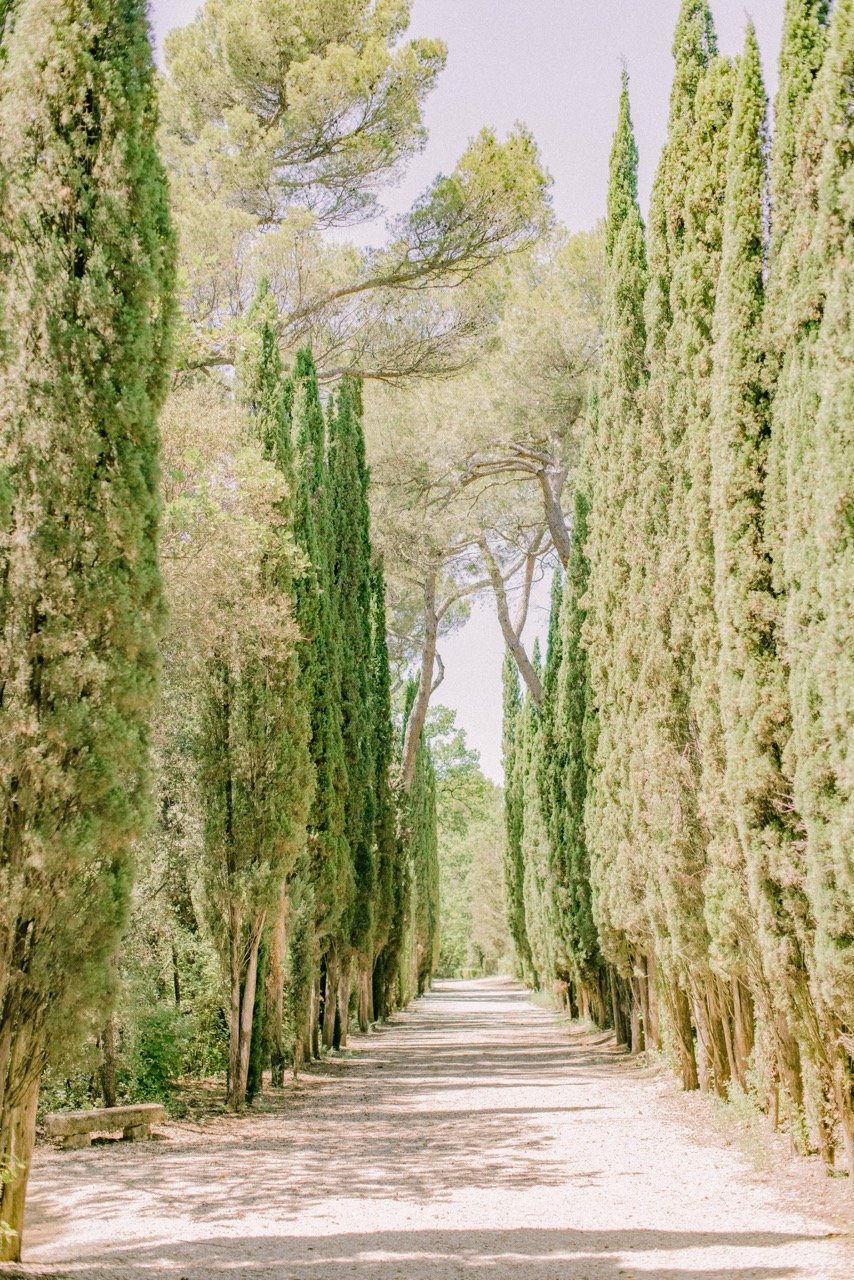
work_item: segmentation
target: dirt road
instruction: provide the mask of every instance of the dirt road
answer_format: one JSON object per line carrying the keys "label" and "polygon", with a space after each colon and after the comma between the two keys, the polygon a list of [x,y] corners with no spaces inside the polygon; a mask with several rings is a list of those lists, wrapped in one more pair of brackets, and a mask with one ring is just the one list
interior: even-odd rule
{"label": "dirt road", "polygon": [[612,1280],[733,1280],[854,1277],[853,1255],[829,1225],[784,1205],[739,1152],[696,1134],[669,1082],[615,1056],[603,1037],[569,1031],[511,982],[445,983],[388,1027],[358,1041],[353,1057],[325,1064],[273,1113],[217,1122],[205,1131],[174,1125],[162,1142],[103,1146],[80,1152],[40,1151],[32,1178],[26,1253],[28,1274],[54,1277],[189,1280]]}

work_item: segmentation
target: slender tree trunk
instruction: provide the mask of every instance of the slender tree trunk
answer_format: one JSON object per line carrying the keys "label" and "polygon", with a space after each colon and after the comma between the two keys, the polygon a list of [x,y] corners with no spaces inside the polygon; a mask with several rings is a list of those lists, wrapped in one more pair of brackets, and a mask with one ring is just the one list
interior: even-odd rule
{"label": "slender tree trunk", "polygon": [[401,771],[404,790],[408,792],[413,782],[418,749],[434,684],[433,676],[436,659],[438,631],[437,596],[438,565],[429,569],[424,588],[424,636],[422,644],[421,667],[418,688],[407,722],[403,746]]}
{"label": "slender tree trunk", "polygon": [[286,885],[282,885],[280,890],[273,927],[270,934],[268,971],[266,980],[267,1014],[271,1051],[271,1082],[273,1087],[280,1088],[284,1082],[285,1051],[284,1036],[284,965],[286,946],[286,928],[288,901]]}
{"label": "slender tree trunk", "polygon": [[358,958],[358,1020],[360,1032],[366,1033],[369,1029],[370,1024],[373,1020],[372,1016],[373,1010],[371,974],[367,964],[363,957]]}
{"label": "slender tree trunk", "polygon": [[310,1036],[310,1052],[312,1060],[320,1060],[320,1016],[319,983],[319,972],[316,967],[312,982]]}
{"label": "slender tree trunk", "polygon": [[116,1057],[116,1032],[114,1015],[111,1014],[103,1029],[101,1037],[101,1089],[104,1106],[109,1108],[117,1106]]}
{"label": "slender tree trunk", "polygon": [[668,990],[668,1001],[670,1008],[673,1033],[679,1058],[682,1083],[685,1090],[699,1089],[698,1067],[695,1049],[689,999],[682,988],[675,984]]}
{"label": "slender tree trunk", "polygon": [[0,1169],[8,1169],[10,1176],[9,1181],[0,1182],[0,1262],[20,1262],[26,1190],[35,1139],[36,1111],[40,1077],[36,1074],[15,1105],[0,1111]]}
{"label": "slender tree trunk", "polygon": [[253,1013],[257,979],[259,950],[263,931],[263,918],[253,926],[245,968],[242,964],[239,945],[239,935],[234,937],[232,943],[232,962],[230,1016],[229,1077],[226,1104],[231,1111],[241,1111],[245,1105],[250,1052],[251,1048]]}
{"label": "slender tree trunk", "polygon": [[172,939],[171,944],[172,975],[174,1000],[176,1009],[180,1009],[181,1005],[181,990],[178,951],[174,939]]}
{"label": "slender tree trunk", "polygon": [[338,1032],[336,1048],[346,1048],[349,1024],[350,987],[351,983],[350,974],[351,962],[349,956],[344,956],[341,961],[339,977],[337,1003],[338,1009]]}
{"label": "slender tree trunk", "polygon": [[608,966],[609,982],[611,997],[611,1008],[616,1041],[618,1045],[629,1045],[630,1033],[623,1011],[620,988],[621,980],[614,966]]}
{"label": "slender tree trunk", "polygon": [[334,1044],[340,967],[335,949],[331,949],[326,958],[325,989],[322,1029],[322,1041],[324,1048],[332,1048]]}

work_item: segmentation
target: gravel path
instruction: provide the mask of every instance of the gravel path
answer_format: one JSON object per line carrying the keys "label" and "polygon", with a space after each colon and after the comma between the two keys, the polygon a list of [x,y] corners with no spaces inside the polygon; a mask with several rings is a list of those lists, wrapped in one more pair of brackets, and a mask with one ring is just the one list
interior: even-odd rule
{"label": "gravel path", "polygon": [[24,1274],[37,1276],[183,1280],[487,1280],[739,1280],[854,1276],[850,1246],[825,1223],[786,1206],[771,1184],[761,1182],[742,1155],[698,1130],[667,1080],[615,1055],[606,1036],[568,1030],[508,980],[442,984],[385,1028],[357,1040],[352,1056],[324,1063],[270,1113],[214,1122],[207,1128],[173,1125],[160,1143],[104,1145],[80,1152],[39,1151],[32,1179]]}

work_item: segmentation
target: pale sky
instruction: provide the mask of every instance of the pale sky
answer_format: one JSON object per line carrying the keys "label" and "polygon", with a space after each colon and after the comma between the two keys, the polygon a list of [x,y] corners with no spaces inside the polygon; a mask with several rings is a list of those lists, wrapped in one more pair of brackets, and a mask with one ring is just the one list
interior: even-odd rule
{"label": "pale sky", "polygon": [[[486,124],[504,132],[520,119],[533,131],[553,180],[556,215],[572,230],[590,229],[604,212],[610,142],[615,122],[622,60],[628,65],[633,114],[640,153],[640,191],[644,208],[664,138],[672,73],[671,40],[681,0],[414,0],[411,33],[441,37],[448,45],[448,64],[427,107],[428,146],[386,202],[392,213],[404,209],[438,172],[450,170],[470,137]],[[504,643],[489,603],[476,606],[466,627],[440,645],[447,673],[436,699],[454,708],[489,777],[501,782],[501,667]],[[721,51],[732,55],[741,49],[748,14],[756,25],[769,95],[774,93],[784,0],[711,0]],[[151,0],[152,21],[158,43],[169,29],[192,19],[199,0]],[[547,590],[542,592],[528,624],[531,634],[546,627]]]}

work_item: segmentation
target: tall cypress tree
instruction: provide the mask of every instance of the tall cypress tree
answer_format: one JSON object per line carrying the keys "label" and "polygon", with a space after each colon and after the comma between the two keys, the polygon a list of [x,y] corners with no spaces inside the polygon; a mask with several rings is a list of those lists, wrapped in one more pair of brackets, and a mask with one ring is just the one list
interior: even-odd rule
{"label": "tall cypress tree", "polygon": [[361,395],[359,385],[348,378],[339,390],[335,412],[330,415],[329,442],[329,473],[332,539],[332,583],[338,618],[342,660],[340,670],[340,710],[347,781],[344,814],[353,889],[341,947],[354,952],[358,962],[360,1024],[365,1031],[372,1014],[373,912],[376,872],[374,856],[375,790],[373,747],[373,691],[371,677],[372,629],[372,580],[368,498],[368,481],[361,416]]}
{"label": "tall cypress tree", "polygon": [[794,790],[797,767],[793,729],[796,678],[791,665],[810,609],[809,568],[815,553],[814,490],[814,427],[819,410],[814,354],[823,304],[822,266],[815,254],[814,233],[818,208],[819,171],[823,147],[820,100],[814,86],[827,46],[826,5],[802,0],[787,5],[771,165],[771,237],[765,311],[766,365],[772,384],[771,420],[764,497],[764,539],[771,562],[771,589],[767,598],[773,622],[774,662],[767,665],[761,696],[768,713],[767,747],[775,772],[776,804],[756,834],[768,849],[769,878],[786,984],[774,984],[774,993],[788,993],[788,1007],[781,1011],[791,1043],[781,1036],[783,1082],[795,1113],[807,1107],[827,1157],[831,1153],[822,1095],[832,1088],[827,1066],[833,1032],[816,1001],[810,942],[817,927],[808,891],[802,817]]}
{"label": "tall cypress tree", "polygon": [[374,1011],[377,1017],[386,1017],[393,994],[393,983],[397,968],[398,952],[402,931],[398,926],[402,913],[407,880],[396,829],[396,809],[391,777],[393,758],[393,729],[391,715],[391,689],[386,627],[385,585],[382,563],[377,561],[373,566],[372,585],[373,606],[371,646],[373,772],[375,788],[375,820],[376,874],[374,900],[373,963],[373,989]]}
{"label": "tall cypress tree", "polygon": [[645,954],[653,944],[647,913],[647,865],[635,828],[635,808],[626,799],[643,791],[642,777],[635,774],[638,705],[633,692],[646,654],[643,545],[639,534],[651,532],[646,504],[653,495],[645,480],[653,454],[642,446],[643,400],[646,384],[646,332],[644,315],[647,269],[644,229],[637,200],[637,149],[631,120],[627,77],[624,73],[617,126],[611,153],[606,240],[606,273],[602,365],[589,461],[591,496],[588,545],[590,565],[589,607],[584,627],[584,642],[589,655],[591,688],[599,727],[591,782],[585,808],[595,917],[605,956],[627,976],[637,955]]}
{"label": "tall cypress tree", "polygon": [[[283,546],[292,535],[295,506],[291,401],[292,387],[285,381],[276,330],[276,305],[266,279],[260,285],[250,318],[253,338],[239,383],[240,395],[252,415],[252,425],[266,458],[276,466],[288,486],[277,507],[278,539]],[[288,881],[304,866],[303,849],[297,847],[282,870],[274,908],[269,914],[259,953],[246,1094],[249,1103],[260,1088],[264,1062],[271,1059],[274,1083],[281,1084],[285,1054],[284,1031],[284,953],[288,904]],[[286,747],[289,766],[301,786],[309,779],[309,796],[314,788],[314,767],[310,755],[310,692],[296,651],[288,659],[289,686],[282,691],[291,725]],[[296,612],[296,586],[299,576],[287,555],[280,553],[270,558],[267,568],[270,587],[286,598],[289,608]],[[304,802],[301,796],[296,812],[304,812]]]}
{"label": "tall cypress tree", "polygon": [[[753,1038],[743,992],[748,986],[767,1018],[775,984],[773,972],[786,941],[775,918],[775,899],[762,832],[773,818],[776,799],[784,791],[774,764],[773,725],[763,701],[770,663],[774,663],[769,561],[764,544],[763,489],[767,458],[769,403],[763,360],[764,250],[763,210],[766,186],[766,102],[755,32],[750,25],[740,61],[728,152],[721,266],[714,318],[714,366],[712,391],[711,486],[720,703],[725,769],[725,793],[738,833],[738,841],[720,849],[707,892],[707,911],[718,957],[739,983],[734,995],[738,1070]],[[776,1000],[785,1019],[785,1001]]]}
{"label": "tall cypress tree", "polygon": [[[346,767],[342,737],[340,699],[342,657],[340,624],[335,603],[333,573],[334,540],[326,443],[326,427],[313,360],[309,350],[299,352],[290,381],[289,397],[294,421],[295,481],[294,537],[307,562],[304,574],[296,584],[297,616],[303,638],[300,648],[300,660],[311,698],[311,756],[315,769],[316,787],[309,819],[309,872],[315,913],[313,973],[331,938],[340,935],[344,915],[352,899],[352,873],[345,824]],[[314,1023],[314,1013],[306,1007],[305,1017]]]}
{"label": "tall cypress tree", "polygon": [[508,650],[505,655],[502,671],[503,689],[503,757],[505,804],[505,831],[504,865],[508,923],[518,961],[524,976],[533,976],[533,962],[525,924],[524,889],[524,865],[522,847],[523,803],[520,769],[517,765],[521,708],[521,697],[517,665]]}
{"label": "tall cypress tree", "polygon": [[786,406],[787,473],[794,479],[788,501],[791,518],[783,560],[789,589],[785,634],[790,671],[792,735],[788,756],[794,770],[794,796],[806,830],[806,892],[816,925],[808,963],[813,981],[812,992],[830,1065],[830,1085],[850,1164],[854,1159],[854,883],[850,848],[854,805],[850,758],[854,721],[854,630],[851,605],[854,576],[854,378],[851,359],[854,322],[854,212],[852,201],[854,153],[851,88],[854,77],[854,2],[836,0],[830,20],[827,49],[807,117],[805,153],[817,152],[814,216],[811,207],[804,224],[794,215],[792,236],[809,224],[812,235],[802,268],[801,283],[812,303],[812,317],[802,314],[800,340],[810,356],[800,365],[809,417],[790,401]]}
{"label": "tall cypress tree", "polygon": [[0,1187],[0,1259],[19,1258],[24,1199],[33,1139],[39,1074],[44,1063],[79,1032],[83,1016],[103,999],[108,962],[123,927],[131,872],[128,848],[143,826],[148,778],[148,720],[157,677],[156,641],[163,616],[157,558],[158,515],[156,411],[166,390],[172,310],[173,251],[164,178],[154,146],[156,119],[152,59],[144,4],[22,0],[0,13],[0,366],[2,453],[0,472],[0,988],[0,1168],[13,1173]]}
{"label": "tall cypress tree", "polygon": [[262,945],[271,920],[282,907],[284,886],[303,852],[314,778],[308,747],[310,728],[308,699],[299,664],[297,640],[292,631],[295,599],[291,538],[290,416],[276,347],[272,296],[263,287],[255,308],[257,351],[240,389],[267,458],[281,471],[284,483],[274,525],[269,529],[252,610],[259,619],[230,619],[205,669],[197,746],[199,786],[203,797],[206,899],[228,982],[229,1063],[227,1103],[238,1111],[247,1100],[254,1028],[260,1032],[258,987],[262,980]]}
{"label": "tall cypress tree", "polygon": [[695,606],[708,616],[708,571],[703,574],[703,457],[696,450],[708,413],[708,373],[712,299],[719,252],[723,151],[731,106],[732,68],[715,56],[715,38],[708,6],[698,0],[684,0],[674,43],[676,66],[667,142],[655,182],[650,221],[647,330],[650,377],[644,425],[644,486],[648,495],[642,520],[643,657],[636,686],[639,791],[635,792],[646,855],[655,875],[648,880],[647,908],[658,943],[661,985],[686,1087],[708,1082],[722,1088],[727,1066],[715,990],[708,973],[709,944],[702,890],[706,869],[708,834],[701,806],[701,761],[694,722],[699,708],[692,700],[692,674],[697,648],[693,617]]}

